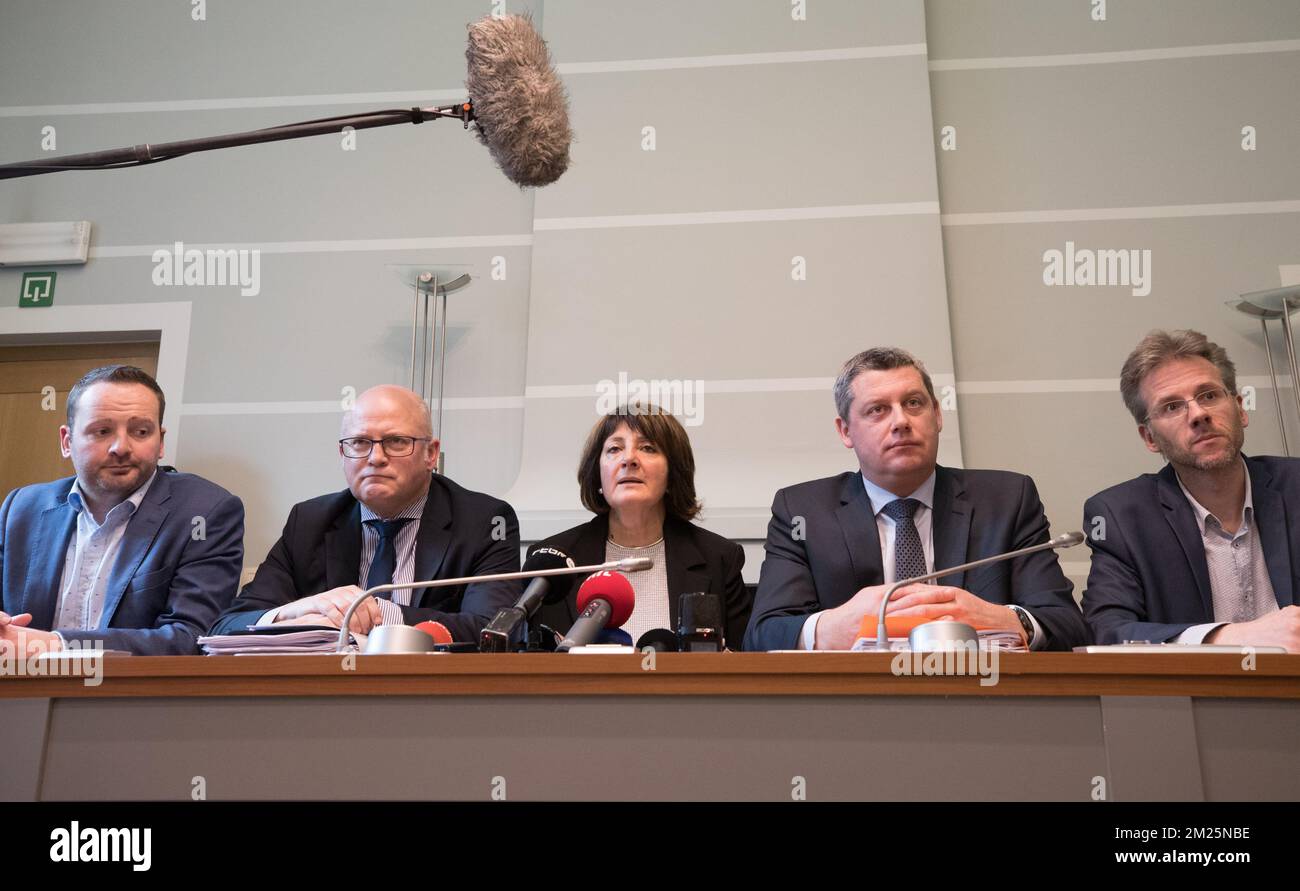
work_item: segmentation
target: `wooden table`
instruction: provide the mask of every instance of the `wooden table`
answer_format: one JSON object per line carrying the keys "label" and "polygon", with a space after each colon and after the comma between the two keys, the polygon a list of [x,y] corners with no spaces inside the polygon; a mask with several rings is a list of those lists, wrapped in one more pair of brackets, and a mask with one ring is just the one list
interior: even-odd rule
{"label": "wooden table", "polygon": [[972,662],[963,676],[897,674],[900,667],[925,672],[927,665],[871,653],[721,654],[600,655],[562,655],[308,656],[107,658],[96,687],[79,677],[0,676],[0,799],[188,799],[200,790],[207,798],[416,799],[788,800],[802,794],[809,800],[1090,800],[1300,799],[1300,656],[1204,654],[1001,654],[994,674]]}

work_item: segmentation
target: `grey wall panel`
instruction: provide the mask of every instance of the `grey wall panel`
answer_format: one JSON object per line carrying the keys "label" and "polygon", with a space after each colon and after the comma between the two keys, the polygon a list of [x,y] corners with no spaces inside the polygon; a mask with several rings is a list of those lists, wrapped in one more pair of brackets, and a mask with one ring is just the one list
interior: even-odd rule
{"label": "grey wall panel", "polygon": [[664,0],[651,4],[633,0],[593,3],[583,0],[550,0],[546,4],[546,32],[553,54],[560,63],[792,51],[915,43],[924,41],[923,6],[913,0],[874,0],[870,3],[813,1],[805,4],[805,19],[794,20],[790,0],[725,0],[703,3],[686,0]]}
{"label": "grey wall panel", "polygon": [[1142,0],[1138,2],[1108,1],[1104,23],[1092,20],[1092,0],[925,0],[930,58],[941,59],[1086,53],[1300,38],[1300,8],[1290,0],[1240,0],[1228,4],[1217,0]]}
{"label": "grey wall panel", "polygon": [[[921,55],[829,62],[662,68],[624,72],[615,65],[567,70],[578,134],[572,174],[537,196],[522,468],[509,496],[525,512],[525,533],[554,531],[574,521],[577,498],[571,461],[595,417],[595,384],[624,372],[632,379],[703,380],[707,406],[703,423],[690,427],[698,464],[697,485],[710,508],[704,522],[741,539],[763,537],[772,493],[782,486],[855,466],[833,435],[829,382],[844,359],[871,344],[898,343],[914,350],[940,375],[951,370],[941,248],[932,202],[936,193],[928,80]],[[683,20],[670,5],[644,27],[602,28],[626,60],[676,58],[686,53],[714,54],[805,50],[814,44],[795,27],[784,42],[776,22],[697,36],[683,35],[664,23]],[[912,53],[925,35],[920,6],[841,4],[815,5],[809,15],[846,16],[864,26],[847,26],[828,46],[878,45],[885,34]],[[919,215],[852,218],[870,210],[812,212],[815,219],[773,222],[769,218],[816,208],[915,203]],[[550,17],[547,34],[588,33],[609,10],[589,18]],[[945,459],[960,463],[959,430],[946,427]],[[562,62],[608,58],[587,55],[560,40]],[[807,260],[807,281],[791,280],[793,257]],[[656,126],[654,152],[642,150],[641,127]],[[758,222],[741,215],[710,216],[758,209],[775,211]],[[791,379],[822,378],[816,389],[788,388]],[[626,18],[630,25],[651,17],[646,7]],[[745,19],[774,12],[747,5]],[[684,214],[667,220],[644,219],[653,214]],[[574,388],[563,399],[547,388]],[[692,6],[690,15],[719,16]]]}
{"label": "grey wall panel", "polygon": [[[1224,345],[1238,365],[1239,375],[1267,374],[1259,322],[1228,308],[1224,302],[1240,293],[1280,286],[1279,265],[1300,262],[1300,214],[1263,214],[1203,218],[945,227],[944,234],[959,381],[1082,378],[1117,378],[1125,357],[1147,331],[1156,327],[1195,327]],[[1132,287],[1045,285],[1043,253],[1049,249],[1064,250],[1068,240],[1078,248],[1151,250],[1151,294],[1135,297]],[[1275,348],[1281,339],[1274,327]]]}
{"label": "grey wall panel", "polygon": [[[538,218],[932,201],[936,196],[924,56],[896,58],[567,76],[578,138],[573,151],[573,170],[553,187],[537,192]],[[642,130],[654,126],[655,150],[643,150]]]}
{"label": "grey wall panel", "polygon": [[[1051,68],[933,72],[935,126],[957,128],[957,150],[938,152],[944,213],[1163,205],[1274,200],[1300,197],[1300,168],[1293,162],[1300,135],[1300,48],[1289,52]],[[1242,150],[1242,127],[1256,127],[1256,149]]]}
{"label": "grey wall panel", "polygon": [[[206,3],[206,20],[192,20],[190,3],[164,3],[153,0],[6,0],[0,19],[0,56],[12,70],[40,72],[40,77],[0,80],[0,105],[66,104],[443,89],[455,87],[464,81],[465,24],[491,12],[490,0],[439,0],[435,3],[388,0],[360,4],[346,0],[312,0],[308,3],[229,0]],[[540,2],[509,0],[511,13],[541,8]]]}
{"label": "grey wall panel", "polygon": [[[541,232],[536,236],[530,318],[529,385],[588,384],[627,371],[633,375],[715,379],[750,378],[833,377],[844,360],[866,346],[895,342],[906,345],[928,361],[935,372],[948,371],[947,311],[934,215],[905,217]],[[806,259],[807,280],[792,280],[792,257]]]}

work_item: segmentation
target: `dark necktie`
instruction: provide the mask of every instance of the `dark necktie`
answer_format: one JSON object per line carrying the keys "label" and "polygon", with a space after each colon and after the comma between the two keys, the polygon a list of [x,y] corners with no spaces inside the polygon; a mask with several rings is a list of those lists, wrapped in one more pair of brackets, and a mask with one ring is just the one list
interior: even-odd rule
{"label": "dark necktie", "polygon": [[367,573],[366,589],[393,583],[393,578],[396,567],[396,554],[395,541],[402,528],[412,520],[408,518],[387,521],[376,519],[366,521],[367,525],[376,530],[379,536],[378,546]]}
{"label": "dark necktie", "polygon": [[927,570],[923,546],[913,518],[921,502],[911,498],[894,500],[883,507],[881,511],[895,521],[894,555],[894,582],[927,574]]}

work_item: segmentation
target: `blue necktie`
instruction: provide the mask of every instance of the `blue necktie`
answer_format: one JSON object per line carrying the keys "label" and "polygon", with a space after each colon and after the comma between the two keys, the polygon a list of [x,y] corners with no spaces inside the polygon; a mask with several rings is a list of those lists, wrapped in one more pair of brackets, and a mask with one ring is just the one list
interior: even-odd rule
{"label": "blue necktie", "polygon": [[379,540],[376,552],[367,573],[366,589],[393,583],[396,566],[396,556],[395,541],[402,528],[411,521],[410,517],[388,521],[375,519],[366,521],[367,525],[378,532]]}
{"label": "blue necktie", "polygon": [[923,546],[913,518],[921,503],[917,499],[895,499],[883,507],[881,512],[895,520],[894,559],[894,582],[927,574],[927,569]]}

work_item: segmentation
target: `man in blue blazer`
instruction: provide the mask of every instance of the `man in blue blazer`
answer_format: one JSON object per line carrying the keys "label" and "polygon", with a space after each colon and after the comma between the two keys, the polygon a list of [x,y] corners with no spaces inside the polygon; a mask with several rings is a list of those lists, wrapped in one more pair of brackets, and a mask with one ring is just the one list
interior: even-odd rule
{"label": "man in blue blazer", "polygon": [[[891,347],[863,351],[846,362],[835,383],[836,427],[843,444],[856,452],[860,470],[781,489],[775,496],[755,603],[745,640],[745,649],[849,649],[866,614],[875,615],[886,589],[892,582],[1048,541],[1049,526],[1032,479],[1019,473],[941,468],[936,462],[942,415],[928,372],[912,355]],[[913,584],[897,591],[888,610],[891,615],[954,619],[983,628],[1016,632],[1032,649],[1067,649],[1087,642],[1087,629],[1054,553],[1045,551],[971,571],[942,577],[937,584]]]}
{"label": "man in blue blazer", "polygon": [[1166,467],[1105,490],[1086,501],[1084,515],[1093,558],[1082,607],[1099,643],[1130,641],[1278,646],[1300,653],[1300,575],[1300,459],[1243,456],[1244,430],[1250,420],[1236,391],[1235,367],[1223,349],[1196,331],[1155,331],[1146,336],[1124,363],[1120,391],[1147,449],[1166,458]]}
{"label": "man in blue blazer", "polygon": [[60,429],[62,453],[72,459],[77,476],[24,487],[9,493],[0,509],[0,645],[22,654],[57,649],[72,641],[92,642],[142,655],[181,655],[197,653],[196,640],[230,602],[237,588],[242,565],[243,505],[237,497],[203,478],[162,467],[164,394],[150,374],[133,366],[111,365],[89,371],[68,393],[68,424]]}
{"label": "man in blue blazer", "polygon": [[[213,627],[214,635],[274,624],[341,625],[344,613],[359,593],[377,585],[519,571],[519,535],[516,514],[506,502],[464,488],[434,472],[440,444],[433,436],[427,407],[417,394],[403,387],[379,386],[363,392],[345,415],[339,449],[348,489],[299,503],[290,512],[282,534],[251,581]],[[351,630],[366,634],[379,624],[416,624],[427,620],[442,623],[457,642],[477,641],[479,632],[500,608],[514,604],[523,588],[517,581],[399,590],[365,601],[352,618]]]}

